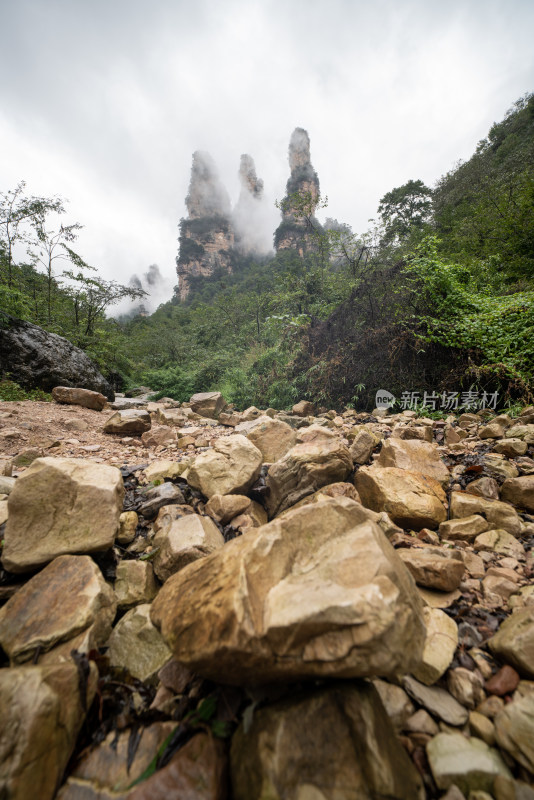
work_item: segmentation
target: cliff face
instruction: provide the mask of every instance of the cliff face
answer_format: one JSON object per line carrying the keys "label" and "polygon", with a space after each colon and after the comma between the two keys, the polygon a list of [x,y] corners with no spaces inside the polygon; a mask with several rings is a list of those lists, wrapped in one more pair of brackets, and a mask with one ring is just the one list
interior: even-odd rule
{"label": "cliff face", "polygon": [[[241,156],[239,175],[241,189],[237,205],[232,209],[227,191],[220,180],[214,163],[209,153],[198,151],[193,154],[189,191],[186,198],[187,218],[181,220],[179,228],[179,256],[177,260],[177,270],[179,281],[179,299],[184,302],[189,295],[196,278],[208,277],[217,272],[232,273],[240,258],[251,256],[263,257],[272,252],[272,221],[268,224],[269,214],[263,195],[263,181],[257,177],[254,161],[248,153]],[[286,185],[286,196],[282,204],[282,221],[275,233],[275,246],[277,251],[292,249],[303,255],[316,247],[314,239],[292,196],[296,194],[309,198],[314,227],[319,225],[313,214],[319,198],[319,181],[310,159],[310,141],[307,132],[298,127],[292,134],[289,146],[289,163],[291,173]]]}
{"label": "cliff face", "polygon": [[185,300],[190,293],[192,278],[212,275],[217,270],[232,272],[232,253],[234,246],[234,231],[230,217],[231,211],[229,197],[219,178],[214,162],[208,153],[198,151],[193,154],[193,160],[189,190],[185,203],[188,211],[188,218],[181,220],[179,228],[180,233],[179,238],[180,249],[177,264],[180,300]]}
{"label": "cliff face", "polygon": [[302,128],[296,128],[293,132],[289,145],[289,157],[290,175],[286,187],[286,195],[281,205],[282,211],[282,221],[275,233],[275,247],[277,251],[293,249],[297,251],[301,256],[315,248],[314,240],[306,221],[299,212],[298,206],[294,198],[295,193],[305,200],[306,212],[311,211],[311,221],[314,227],[320,226],[313,214],[318,202],[320,191],[318,176],[311,163],[310,152],[310,140],[307,131]]}

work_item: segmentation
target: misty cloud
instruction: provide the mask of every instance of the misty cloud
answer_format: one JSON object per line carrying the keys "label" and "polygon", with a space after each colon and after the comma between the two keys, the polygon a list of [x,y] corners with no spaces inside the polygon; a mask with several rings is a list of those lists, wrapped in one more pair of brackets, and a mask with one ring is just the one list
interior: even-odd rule
{"label": "misty cloud", "polygon": [[267,255],[272,251],[272,239],[273,235],[272,216],[264,198],[264,182],[257,177],[254,160],[249,154],[242,154],[240,162],[239,176],[241,187],[238,201],[232,214],[236,237],[236,248],[244,254]]}

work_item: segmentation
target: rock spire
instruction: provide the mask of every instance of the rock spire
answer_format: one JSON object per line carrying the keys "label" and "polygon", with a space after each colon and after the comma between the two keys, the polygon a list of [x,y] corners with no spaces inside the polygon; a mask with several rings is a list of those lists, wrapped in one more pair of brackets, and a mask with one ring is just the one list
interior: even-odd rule
{"label": "rock spire", "polygon": [[234,233],[230,215],[231,211],[229,196],[219,177],[214,161],[208,153],[201,151],[196,151],[193,156],[189,191],[185,201],[189,218],[181,220],[179,228],[180,232],[179,238],[180,250],[177,262],[177,272],[179,280],[179,295],[182,302],[188,296],[195,278],[210,276],[219,269],[225,272],[232,272],[232,257],[231,252],[234,245]]}
{"label": "rock spire", "polygon": [[299,195],[305,202],[314,227],[319,225],[313,214],[318,202],[320,193],[319,179],[311,163],[310,150],[310,139],[306,130],[302,128],[296,128],[290,138],[288,158],[291,173],[286,185],[286,195],[282,203],[282,221],[275,233],[275,246],[277,251],[291,249],[295,249],[302,255],[314,247],[314,241],[306,219],[302,215],[295,200],[295,195]]}

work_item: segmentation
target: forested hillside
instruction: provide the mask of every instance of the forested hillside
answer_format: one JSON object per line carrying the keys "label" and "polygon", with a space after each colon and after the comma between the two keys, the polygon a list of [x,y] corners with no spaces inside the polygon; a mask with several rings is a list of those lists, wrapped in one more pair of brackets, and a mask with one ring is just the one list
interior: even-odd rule
{"label": "forested hillside", "polygon": [[[3,195],[0,235],[0,308],[67,337],[95,358],[104,374],[118,373],[126,383],[142,383],[181,401],[198,391],[219,390],[240,409],[249,405],[287,407],[304,397],[326,406],[372,407],[376,390],[384,387],[400,398],[402,392],[465,391],[471,387],[499,393],[501,405],[531,398],[534,357],[534,95],[521,98],[499,123],[495,123],[470,160],[458,164],[431,189],[415,178],[382,197],[373,229],[357,235],[334,219],[319,227],[306,192],[293,200],[316,245],[300,256],[294,251],[279,252],[275,258],[254,259],[243,256],[231,274],[217,274],[192,281],[187,302],[169,301],[151,315],[115,321],[105,316],[115,300],[137,291],[99,278],[73,249],[77,225],[47,229],[47,221],[63,209],[60,201],[25,196],[23,186]],[[27,248],[24,260],[15,256]]]}

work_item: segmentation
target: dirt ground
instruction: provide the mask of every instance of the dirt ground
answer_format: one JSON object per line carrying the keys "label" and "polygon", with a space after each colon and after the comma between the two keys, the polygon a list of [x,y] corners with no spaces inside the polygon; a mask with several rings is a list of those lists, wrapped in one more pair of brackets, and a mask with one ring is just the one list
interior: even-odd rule
{"label": "dirt ground", "polygon": [[[25,461],[24,454],[28,451],[39,451],[38,456],[61,456],[73,458],[83,458],[119,466],[126,464],[149,462],[157,458],[165,458],[173,451],[163,447],[147,448],[142,444],[140,436],[123,436],[103,433],[104,422],[115,412],[109,406],[100,412],[76,406],[60,405],[53,402],[21,401],[0,401],[0,457]],[[13,475],[20,474],[27,467],[23,463],[14,465]],[[33,454],[28,453],[28,462]]]}

